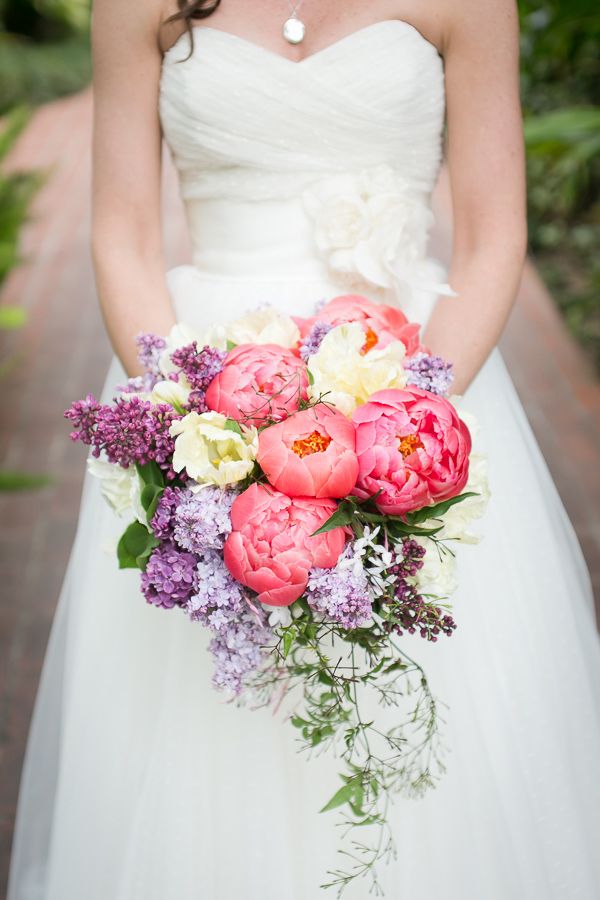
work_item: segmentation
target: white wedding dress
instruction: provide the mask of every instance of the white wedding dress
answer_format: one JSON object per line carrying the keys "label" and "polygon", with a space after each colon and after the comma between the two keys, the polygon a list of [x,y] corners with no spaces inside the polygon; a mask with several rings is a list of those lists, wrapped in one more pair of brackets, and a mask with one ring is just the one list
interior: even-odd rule
{"label": "white wedding dress", "polygon": [[[113,544],[127,522],[116,517],[101,497],[99,483],[87,474],[79,523],[49,644],[28,744],[14,844],[9,900],[309,900],[336,894],[320,890],[327,869],[339,863],[335,813],[317,813],[339,784],[331,760],[299,756],[292,727],[269,710],[254,711],[227,703],[212,689],[207,633],[178,613],[147,606],[139,592],[139,572],[118,570]],[[488,454],[491,496],[478,546],[458,546],[459,589],[454,598],[456,635],[432,645],[416,637],[406,639],[409,652],[423,663],[435,693],[447,704],[445,736],[450,749],[445,777],[423,800],[397,800],[392,813],[399,854],[380,874],[389,900],[596,900],[600,895],[600,648],[594,620],[590,579],[574,533],[497,347],[463,398],[480,421],[482,449]],[[272,303],[285,313],[311,314],[317,301],[347,292],[351,274],[340,274],[327,241],[345,229],[352,238],[355,212],[370,189],[385,200],[390,170],[419,197],[425,215],[439,167],[445,102],[443,62],[435,47],[408,23],[393,20],[366,27],[297,63],[236,36],[198,25],[191,58],[186,34],[164,56],[159,114],[178,169],[194,249],[193,264],[168,271],[168,283],[179,319],[201,326],[236,316],[260,303]],[[357,253],[354,292],[394,304],[399,296],[409,316],[426,323],[445,273],[424,255],[417,234],[403,236],[418,252],[391,287],[377,285],[377,242]],[[115,357],[106,378],[103,399],[126,377]],[[367,900],[367,882],[354,884],[344,897]],[[319,199],[308,212],[307,191]],[[353,195],[361,178],[362,201]]]}

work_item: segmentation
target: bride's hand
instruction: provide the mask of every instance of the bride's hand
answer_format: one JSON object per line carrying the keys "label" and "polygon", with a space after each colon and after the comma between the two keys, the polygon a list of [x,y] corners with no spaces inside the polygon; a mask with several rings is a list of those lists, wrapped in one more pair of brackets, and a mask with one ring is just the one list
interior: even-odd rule
{"label": "bride's hand", "polygon": [[444,52],[448,126],[447,161],[452,198],[453,244],[448,280],[459,297],[440,297],[423,335],[432,352],[454,361],[454,393],[464,393],[498,341],[517,294],[527,245],[525,158],[519,88],[519,39],[518,18],[514,0],[465,0],[460,4],[450,4]]}
{"label": "bride's hand", "polygon": [[158,0],[137,0],[124,4],[119,0],[95,0],[93,7],[92,42],[94,72],[93,185],[92,248],[100,304],[111,343],[129,376],[141,373],[134,338],[140,330],[166,334],[176,320],[166,283],[160,214],[161,133],[158,115],[158,100],[161,57],[157,36],[163,11]]}

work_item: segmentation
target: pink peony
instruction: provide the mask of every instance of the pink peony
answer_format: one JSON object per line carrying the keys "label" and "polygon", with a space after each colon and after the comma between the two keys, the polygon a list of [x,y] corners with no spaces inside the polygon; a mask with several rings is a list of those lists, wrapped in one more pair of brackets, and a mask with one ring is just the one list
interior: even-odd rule
{"label": "pink peony", "polygon": [[243,421],[258,427],[270,421],[279,421],[297,410],[300,402],[307,398],[308,377],[305,364],[293,350],[273,344],[240,344],[228,353],[222,370],[211,382],[206,392],[206,403],[209,409],[216,411],[236,420]]}
{"label": "pink peony", "polygon": [[374,302],[360,295],[347,294],[336,297],[327,303],[319,312],[315,319],[327,322],[335,326],[348,322],[357,322],[362,325],[366,335],[365,344],[366,351],[376,346],[383,348],[393,340],[401,340],[406,347],[407,357],[427,349],[419,341],[420,328],[419,324],[409,322],[404,313],[398,308]]}
{"label": "pink peony", "polygon": [[359,475],[354,494],[363,499],[382,490],[375,502],[380,510],[386,514],[401,515],[458,495],[467,482],[471,444],[470,432],[449,400],[420,388],[412,387],[401,390],[393,389],[376,392],[367,403],[357,408],[353,416],[356,427],[356,446],[359,463]]}
{"label": "pink peony", "polygon": [[285,420],[262,431],[259,437],[257,460],[269,481],[274,487],[291,497],[297,496],[340,498],[350,494],[356,483],[358,472],[358,462],[355,450],[355,428],[351,421],[338,411],[320,402],[314,407],[296,413]]}
{"label": "pink peony", "polygon": [[291,498],[273,488],[255,483],[235,499],[231,511],[232,531],[225,542],[224,557],[227,567],[234,578],[257,593],[259,601],[269,605],[288,606],[301,596],[307,585],[309,570],[314,566],[330,568],[336,564],[344,548],[346,537],[346,529],[339,527],[321,535],[310,537],[336,510],[337,504],[331,499]]}

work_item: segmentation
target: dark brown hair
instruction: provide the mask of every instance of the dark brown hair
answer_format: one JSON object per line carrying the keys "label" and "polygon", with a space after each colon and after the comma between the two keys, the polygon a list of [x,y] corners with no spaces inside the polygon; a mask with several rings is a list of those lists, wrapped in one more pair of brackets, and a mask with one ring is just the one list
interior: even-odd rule
{"label": "dark brown hair", "polygon": [[192,28],[192,19],[204,19],[216,10],[217,6],[220,6],[222,0],[177,0],[178,11],[164,21],[169,22],[174,22],[182,18],[188,28]]}
{"label": "dark brown hair", "polygon": [[202,19],[208,17],[219,7],[221,0],[177,0],[178,11],[170,16],[164,21],[163,25],[180,20],[184,22],[193,46],[193,28],[192,21],[196,19]]}

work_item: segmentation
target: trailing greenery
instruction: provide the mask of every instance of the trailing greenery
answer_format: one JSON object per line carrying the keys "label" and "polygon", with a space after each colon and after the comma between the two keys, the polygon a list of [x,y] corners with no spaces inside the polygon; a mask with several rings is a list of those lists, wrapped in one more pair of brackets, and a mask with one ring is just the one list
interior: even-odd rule
{"label": "trailing greenery", "polygon": [[596,250],[600,244],[600,8],[595,0],[572,0],[568,5],[556,0],[546,0],[542,3],[520,0],[522,45],[521,50],[522,73],[521,90],[525,122],[525,135],[528,153],[528,205],[530,249],[571,330],[589,351],[600,371],[600,259]]}

